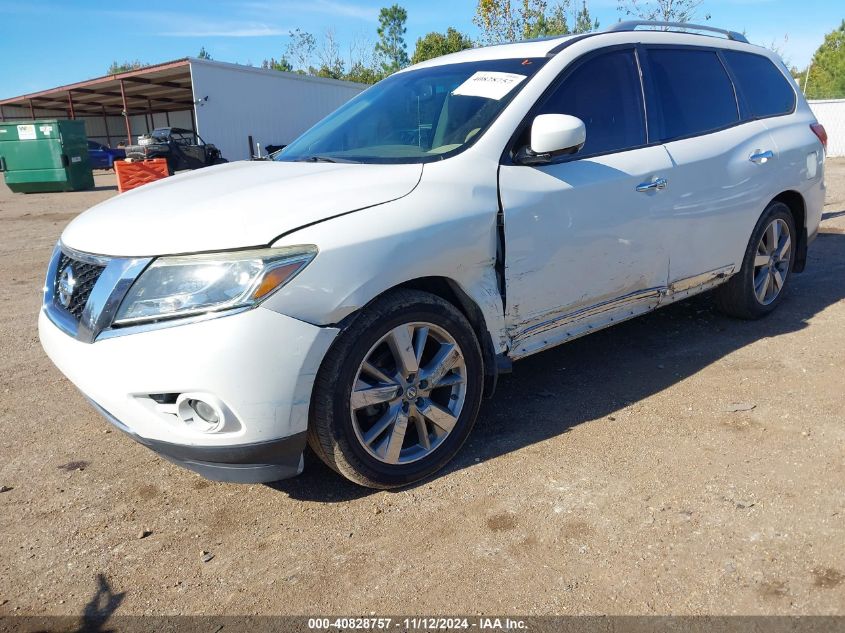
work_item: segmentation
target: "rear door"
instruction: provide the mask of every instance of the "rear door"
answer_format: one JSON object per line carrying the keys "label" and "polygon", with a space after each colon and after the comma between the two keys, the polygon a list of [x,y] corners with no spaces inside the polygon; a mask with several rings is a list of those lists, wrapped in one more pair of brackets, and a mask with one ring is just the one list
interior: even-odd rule
{"label": "rear door", "polygon": [[772,196],[772,179],[774,165],[779,159],[776,147],[766,125],[741,113],[740,100],[721,52],[715,49],[671,46],[648,46],[647,51],[646,77],[651,89],[648,102],[654,128],[674,162],[666,196],[660,198],[660,215],[669,250],[669,283],[674,291],[694,289],[738,269],[757,219]]}
{"label": "rear door", "polygon": [[[539,166],[520,165],[505,160],[500,169],[500,193],[504,216],[507,309],[506,318],[513,343],[511,354],[517,358],[658,305],[667,281],[668,255],[656,212],[656,202],[665,192],[647,186],[669,176],[672,163],[661,144],[649,145],[641,79],[634,47],[598,52],[565,70],[558,84],[526,120],[526,131],[536,115],[554,113],[575,115],[586,123],[587,143],[576,155],[561,158],[557,163]],[[516,150],[527,143],[527,132],[516,142]]]}
{"label": "rear door", "polygon": [[[776,147],[778,160],[769,165],[774,195],[790,189],[799,192],[805,199],[805,227],[812,234],[817,228],[820,221],[824,197],[823,184],[823,172],[824,154],[822,146],[810,127],[817,120],[805,103],[800,103],[796,93],[796,86],[789,76],[789,72],[780,60],[773,60],[766,56],[748,52],[724,51],[723,56],[731,72],[740,95],[740,102],[748,118],[758,119],[768,128]],[[799,226],[799,239],[806,239]],[[800,259],[802,251],[800,246],[797,253]]]}

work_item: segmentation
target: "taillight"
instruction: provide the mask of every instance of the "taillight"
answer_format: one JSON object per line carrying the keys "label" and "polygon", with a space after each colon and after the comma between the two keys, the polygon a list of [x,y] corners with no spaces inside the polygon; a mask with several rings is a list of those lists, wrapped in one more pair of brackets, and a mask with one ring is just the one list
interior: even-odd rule
{"label": "taillight", "polygon": [[810,125],[811,129],[819,139],[823,146],[826,152],[828,145],[828,136],[826,131],[823,125],[819,123],[815,123]]}

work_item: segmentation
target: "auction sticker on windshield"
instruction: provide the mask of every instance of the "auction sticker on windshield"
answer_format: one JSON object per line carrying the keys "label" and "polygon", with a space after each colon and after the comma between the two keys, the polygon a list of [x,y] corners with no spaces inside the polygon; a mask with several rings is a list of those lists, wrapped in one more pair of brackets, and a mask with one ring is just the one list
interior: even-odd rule
{"label": "auction sticker on windshield", "polygon": [[489,71],[478,71],[452,92],[453,95],[478,97],[499,100],[504,97],[527,77],[523,75],[512,73]]}

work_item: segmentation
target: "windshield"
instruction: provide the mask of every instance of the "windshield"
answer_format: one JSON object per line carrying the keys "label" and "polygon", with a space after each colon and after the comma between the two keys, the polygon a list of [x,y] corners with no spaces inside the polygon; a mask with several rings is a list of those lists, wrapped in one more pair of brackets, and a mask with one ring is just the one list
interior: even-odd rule
{"label": "windshield", "polygon": [[543,66],[545,59],[505,59],[437,66],[395,74],[362,93],[320,122],[275,156],[273,160],[379,163],[418,163],[439,160],[458,153],[477,140],[525,84],[529,78]]}

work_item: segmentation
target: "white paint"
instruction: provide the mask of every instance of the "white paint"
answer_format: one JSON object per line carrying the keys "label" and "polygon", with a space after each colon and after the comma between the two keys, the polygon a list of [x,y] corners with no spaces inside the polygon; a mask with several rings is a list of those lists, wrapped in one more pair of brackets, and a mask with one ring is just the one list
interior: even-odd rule
{"label": "white paint", "polygon": [[[500,157],[517,127],[552,81],[576,58],[599,47],[638,42],[704,44],[774,56],[761,48],[702,36],[656,32],[605,34],[576,42],[539,70],[475,144],[454,157],[424,165],[366,165],[311,163],[243,162],[208,168],[147,185],[92,208],[69,225],[61,238],[71,248],[107,255],[146,256],[258,246],[317,245],[320,254],[294,279],[253,311],[83,344],[63,334],[41,315],[41,339],[51,358],[82,390],[143,436],[184,443],[242,443],[287,435],[305,428],[313,378],[340,322],[386,291],[420,277],[443,277],[464,293],[482,313],[495,352],[518,358],[723,283],[738,267],[752,230],[768,200],[786,190],[798,191],[806,201],[808,233],[817,232],[824,200],[823,164],[813,174],[806,157],[822,150],[809,125],[816,119],[802,98],[794,114],[752,123],[694,139],[539,167],[500,165]],[[321,96],[271,98],[276,86],[286,86],[289,79],[257,72],[260,81],[204,63],[192,64],[197,86],[208,86],[208,101],[198,109],[201,125],[220,131],[224,143],[238,143],[247,153],[246,128],[300,122],[300,104],[316,107]],[[212,393],[239,415],[243,428],[236,437],[208,434],[198,437],[139,406],[134,393],[193,392]],[[504,57],[540,57],[565,39],[467,51],[425,65]],[[497,280],[499,199],[504,206],[506,307]],[[233,109],[250,103],[247,86],[258,86],[254,106],[260,110],[253,118]],[[638,184],[665,177],[669,186],[661,191],[636,192]],[[772,151],[773,158],[758,166],[748,158],[759,151]],[[256,142],[287,142],[289,138],[267,139],[253,133]],[[307,93],[311,83],[295,84]]]}
{"label": "white paint", "polygon": [[561,114],[545,114],[535,117],[531,127],[531,138],[530,143],[532,151],[538,154],[551,153],[582,147],[586,141],[586,128],[584,122],[573,116]]}
{"label": "white paint", "polygon": [[817,177],[819,162],[817,152],[813,152],[807,155],[807,174],[808,178],[813,179]]}
{"label": "white paint", "polygon": [[[665,146],[675,166],[667,176],[670,188],[662,195],[655,196],[655,216],[669,248],[669,279],[671,283],[718,267],[741,264],[752,231],[764,209],[772,199],[785,189],[772,176],[777,166],[777,146],[765,125],[759,121],[745,124],[708,135],[671,142]],[[755,164],[749,160],[750,155],[773,150],[775,158],[763,164]]]}
{"label": "white paint", "polygon": [[[520,338],[523,331],[554,318],[562,312],[571,312],[607,300],[667,284],[670,246],[656,216],[655,196],[636,193],[636,186],[659,176],[668,176],[672,166],[670,158],[662,145],[594,158],[535,168],[503,165],[500,174],[502,203],[504,208],[508,263],[506,274],[511,334]],[[550,338],[547,331],[540,329],[519,344],[523,351],[539,351]]]}
{"label": "white paint", "polygon": [[[42,313],[39,319],[39,334],[42,345],[52,361],[80,390],[143,437],[184,444],[209,446],[266,441],[304,431],[307,424],[307,404],[316,370],[337,332],[331,328],[319,328],[262,308],[241,314],[197,324],[101,341],[94,344],[81,343],[63,333]],[[145,405],[145,399],[136,398],[135,394],[200,391],[213,394],[236,414],[241,424],[235,433],[208,434],[191,428]],[[271,349],[283,352],[267,354]]]}
{"label": "white paint", "polygon": [[810,106],[817,119],[825,128],[829,136],[827,155],[831,157],[845,157],[845,99],[829,100],[811,101]]}
{"label": "white paint", "polygon": [[250,158],[249,136],[263,147],[269,144],[287,145],[313,125],[362,91],[366,86],[352,83],[206,60],[192,59],[190,63],[198,131],[205,141],[218,147],[227,160],[241,160]]}
{"label": "white paint", "polygon": [[81,251],[119,256],[145,256],[217,250],[265,245],[281,234],[325,218],[401,198],[415,187],[422,171],[422,165],[390,165],[372,166],[351,164],[301,163],[258,161],[241,161],[184,173],[149,184],[105,201],[80,215],[67,226],[62,235],[64,244]]}

